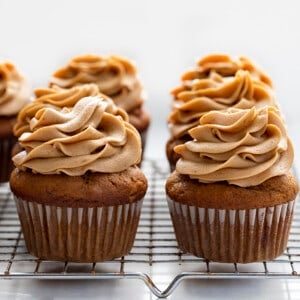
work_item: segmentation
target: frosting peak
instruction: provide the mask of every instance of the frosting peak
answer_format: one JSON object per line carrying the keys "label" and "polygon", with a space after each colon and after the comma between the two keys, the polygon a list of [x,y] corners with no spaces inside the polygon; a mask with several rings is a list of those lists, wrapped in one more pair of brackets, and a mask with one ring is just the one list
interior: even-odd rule
{"label": "frosting peak", "polygon": [[13,64],[8,62],[0,62],[0,116],[9,116],[16,115],[20,110],[23,107],[30,101],[30,88],[28,83],[25,78],[21,75]]}
{"label": "frosting peak", "polygon": [[[99,92],[97,85],[93,84],[87,84],[69,89],[62,89],[56,86],[52,88],[44,88],[36,89],[35,92],[36,97],[33,102],[23,108],[19,113],[16,125],[14,127],[14,134],[18,137],[22,135],[22,133],[30,131],[30,121],[35,115],[38,111],[44,107],[56,107],[57,109],[61,109],[65,107],[72,107],[82,98],[90,96],[97,96]],[[123,119],[127,120],[128,118],[127,114],[123,110],[115,108],[116,112],[115,113],[121,115]],[[103,98],[107,98],[106,96],[102,95]]]}
{"label": "frosting peak", "polygon": [[208,183],[220,181],[226,181],[230,184],[246,187],[260,184],[270,178],[287,173],[291,167],[293,159],[293,147],[287,135],[285,126],[275,107],[266,107],[258,109],[254,107],[250,109],[237,109],[233,108],[225,111],[212,111],[205,114],[200,118],[199,125],[190,130],[189,133],[193,140],[178,146],[173,149],[182,156],[177,163],[176,169],[179,173],[188,175],[192,178],[197,179],[201,182]]}
{"label": "frosting peak", "polygon": [[198,60],[196,68],[192,70],[185,73],[182,77],[182,81],[204,78],[208,76],[210,72],[215,72],[224,77],[232,76],[239,70],[244,70],[249,72],[254,80],[259,81],[271,87],[272,87],[272,82],[269,76],[260,70],[261,69],[246,57],[239,57],[236,59],[230,57],[230,56],[222,54],[211,54],[213,55],[208,55]]}
{"label": "frosting peak", "polygon": [[[177,138],[186,134],[188,130],[197,124],[199,119],[203,114],[212,110],[222,110],[231,107],[247,109],[254,106],[259,107],[270,105],[276,106],[273,93],[270,87],[260,81],[253,80],[249,71],[241,70],[237,70],[234,75],[224,77],[214,70],[211,70],[207,77],[194,80],[186,84],[187,89],[184,89],[176,94],[176,99],[174,103],[174,109],[169,118],[169,126],[172,136]],[[227,73],[221,67],[222,73]],[[226,67],[225,70],[230,69]]]}
{"label": "frosting peak", "polygon": [[56,85],[63,88],[68,88],[87,83],[94,83],[98,85],[100,91],[112,98],[117,105],[129,113],[136,108],[140,107],[143,103],[142,88],[141,82],[138,78],[135,66],[130,61],[118,56],[112,56],[104,57],[90,54],[76,57],[71,60],[67,66],[56,71],[53,75],[50,81],[50,86]]}
{"label": "frosting peak", "polygon": [[25,150],[15,156],[13,160],[16,166],[22,170],[31,169],[34,173],[47,174],[55,174],[64,173],[71,176],[80,176],[89,171],[111,173],[122,171],[139,162],[141,157],[141,144],[140,137],[135,128],[123,119],[121,115],[117,115],[119,110],[110,99],[102,95],[85,97],[76,102],[74,107],[65,107],[61,109],[53,106],[45,106],[38,110],[36,112],[29,124],[29,131],[22,134],[18,141]]}

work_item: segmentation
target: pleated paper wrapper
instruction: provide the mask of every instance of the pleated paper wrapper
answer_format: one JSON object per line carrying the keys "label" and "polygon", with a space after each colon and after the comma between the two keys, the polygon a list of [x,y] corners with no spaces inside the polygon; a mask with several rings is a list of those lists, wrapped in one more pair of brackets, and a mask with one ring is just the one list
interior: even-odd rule
{"label": "pleated paper wrapper", "polygon": [[231,210],[204,208],[182,204],[168,199],[169,208],[179,248],[185,252],[207,259],[218,262],[229,262],[244,263],[271,260],[281,255],[286,248],[294,210],[295,201],[291,201],[283,204],[270,207],[240,210]]}
{"label": "pleated paper wrapper", "polygon": [[110,260],[114,258],[121,257],[129,253],[133,245],[139,221],[142,204],[143,200],[128,204],[103,207],[83,208],[62,207],[52,206],[26,201],[19,198],[15,197],[16,204],[26,245],[29,253],[41,259],[66,261],[81,262],[96,262]]}

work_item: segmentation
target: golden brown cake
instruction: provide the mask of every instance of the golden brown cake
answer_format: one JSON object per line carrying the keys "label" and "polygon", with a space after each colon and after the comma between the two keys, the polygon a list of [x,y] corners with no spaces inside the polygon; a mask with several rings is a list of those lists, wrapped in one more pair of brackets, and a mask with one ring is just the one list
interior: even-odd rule
{"label": "golden brown cake", "polygon": [[293,161],[293,150],[292,145],[287,135],[285,126],[277,109],[269,107],[251,109],[229,109],[225,111],[212,111],[203,115],[200,119],[199,125],[190,130],[191,140],[181,145],[175,147],[175,151],[181,156],[176,165],[176,170],[167,178],[166,189],[170,211],[179,248],[186,252],[214,261],[244,263],[267,260],[271,260],[282,254],[285,249],[291,224],[298,187],[295,177],[289,172]]}
{"label": "golden brown cake", "polygon": [[16,139],[13,134],[13,127],[16,121],[17,114],[21,109],[24,106],[30,101],[30,90],[29,85],[25,78],[19,72],[13,64],[9,62],[0,62],[0,182],[5,182],[9,180],[9,176],[13,166],[10,153],[12,148],[16,141]]}
{"label": "golden brown cake", "polygon": [[[109,97],[100,94],[77,99],[72,106],[44,106],[36,111],[30,120],[30,127],[23,132],[19,138],[19,143],[24,150],[12,158],[17,168],[12,172],[10,180],[11,189],[14,195],[24,237],[29,253],[43,259],[82,262],[92,262],[108,260],[128,254],[133,244],[138,224],[143,197],[147,188],[147,181],[141,170],[136,166],[141,158],[141,141],[137,130],[127,122],[128,116],[123,110],[115,106]],[[65,94],[61,91],[61,101]]]}
{"label": "golden brown cake", "polygon": [[129,121],[141,134],[143,149],[146,141],[146,136],[150,121],[150,117],[144,108],[144,91],[140,80],[137,75],[137,71],[132,62],[120,56],[112,55],[107,57],[103,57],[99,55],[88,54],[75,57],[69,61],[68,65],[54,72],[50,81],[50,87],[54,86],[58,86],[65,89],[88,83],[94,83],[98,85],[100,91],[111,98],[115,104],[125,110],[129,116]]}
{"label": "golden brown cake", "polygon": [[172,91],[174,99],[172,105],[173,108],[168,119],[168,124],[171,135],[166,146],[166,151],[167,157],[170,163],[171,170],[175,169],[175,165],[179,157],[173,150],[176,145],[183,143],[191,139],[187,131],[197,125],[200,117],[207,112],[214,110],[223,110],[231,107],[240,108],[262,107],[266,105],[276,106],[271,80],[263,73],[251,62],[247,59],[242,57],[235,60],[225,55],[209,55],[198,61],[197,67],[193,70],[186,72],[182,77],[182,82],[180,86]]}

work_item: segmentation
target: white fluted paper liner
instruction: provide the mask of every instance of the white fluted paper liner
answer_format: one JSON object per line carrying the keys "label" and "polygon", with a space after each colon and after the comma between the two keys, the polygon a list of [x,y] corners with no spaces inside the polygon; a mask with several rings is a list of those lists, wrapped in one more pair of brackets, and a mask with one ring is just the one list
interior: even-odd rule
{"label": "white fluted paper liner", "polygon": [[234,262],[245,263],[259,261],[271,260],[283,253],[286,247],[293,214],[295,201],[291,201],[284,204],[271,207],[253,209],[239,210],[210,209],[187,205],[176,202],[168,198],[168,204],[179,248],[186,252],[214,261],[221,262]]}
{"label": "white fluted paper liner", "polygon": [[135,237],[139,220],[142,204],[142,200],[129,204],[104,207],[84,208],[76,208],[51,206],[23,200],[19,198],[15,197],[16,204],[26,245],[29,253],[43,259],[82,262],[92,262],[108,260],[128,254],[132,247]]}

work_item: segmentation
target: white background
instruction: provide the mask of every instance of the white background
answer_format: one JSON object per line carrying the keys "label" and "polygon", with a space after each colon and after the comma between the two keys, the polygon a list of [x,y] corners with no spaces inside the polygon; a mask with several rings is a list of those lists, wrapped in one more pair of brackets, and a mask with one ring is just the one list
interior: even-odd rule
{"label": "white background", "polygon": [[[249,1],[227,0],[197,0],[156,0],[148,1],[128,0],[124,1],[108,0],[90,0],[82,1],[60,0],[45,1],[31,0],[24,1],[8,0],[0,0],[0,58],[12,60],[30,80],[34,88],[46,85],[52,72],[61,66],[65,65],[72,56],[86,53],[119,54],[135,61],[148,95],[146,106],[152,116],[152,122],[146,157],[164,159],[164,145],[168,135],[166,120],[169,111],[170,99],[169,91],[179,83],[180,75],[188,68],[194,65],[197,58],[212,52],[227,53],[234,56],[243,55],[255,60],[273,79],[278,100],[286,117],[290,135],[294,143],[297,165],[300,159],[297,150],[300,146],[300,140],[298,132],[300,123],[300,2],[296,0],[276,1],[253,0]],[[202,294],[204,299],[217,299],[221,294],[223,299],[240,299],[241,293],[249,295],[245,299],[270,299],[265,295],[272,295],[273,299],[300,299],[299,290],[291,288],[291,283],[277,281],[260,283],[245,281],[231,284],[227,282],[211,283],[198,287],[189,283],[188,288],[180,288],[176,296],[183,295],[182,290],[192,298]],[[41,283],[13,283],[5,281],[1,283],[0,299],[11,299],[15,294],[17,299],[37,299],[37,294],[42,299],[74,299],[78,285],[70,283],[56,285]],[[108,295],[125,299],[124,291],[133,292],[137,299],[150,299],[148,292],[141,284],[122,284],[118,285],[86,283],[80,287],[90,299],[104,299]]]}

